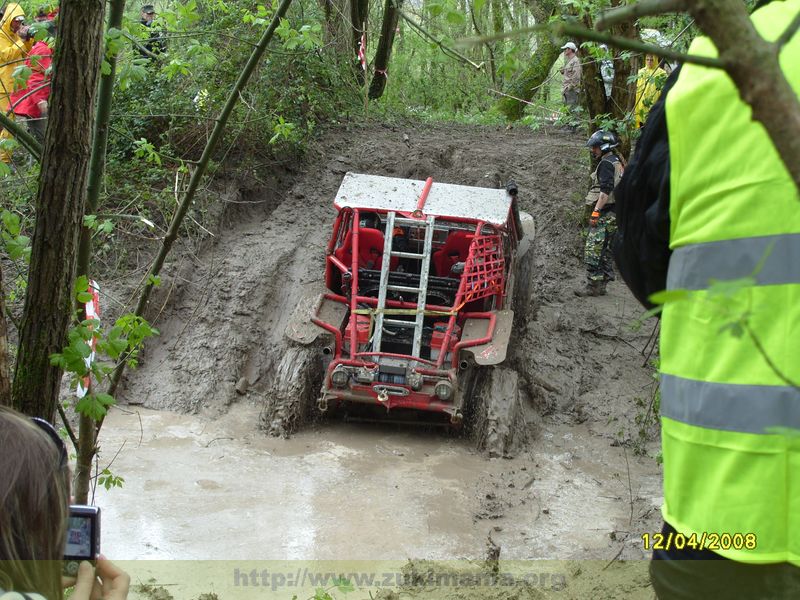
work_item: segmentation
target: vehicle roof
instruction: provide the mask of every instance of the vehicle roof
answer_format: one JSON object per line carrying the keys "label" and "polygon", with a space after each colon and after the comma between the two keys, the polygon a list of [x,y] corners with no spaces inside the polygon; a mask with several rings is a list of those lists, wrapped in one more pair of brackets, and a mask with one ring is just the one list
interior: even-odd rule
{"label": "vehicle roof", "polygon": [[[337,209],[348,207],[352,208],[409,213],[414,212],[426,181],[354,173],[348,172],[344,177],[336,196],[334,203]],[[504,225],[508,219],[512,199],[504,189],[496,189],[441,183],[434,181],[423,209],[423,214],[441,217],[452,217],[482,221],[496,225]]]}

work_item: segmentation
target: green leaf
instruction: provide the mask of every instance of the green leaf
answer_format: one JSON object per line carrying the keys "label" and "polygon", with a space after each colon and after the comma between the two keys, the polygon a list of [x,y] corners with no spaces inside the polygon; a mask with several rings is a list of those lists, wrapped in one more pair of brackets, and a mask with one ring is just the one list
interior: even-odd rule
{"label": "green leaf", "polygon": [[75,284],[75,288],[76,293],[78,292],[87,291],[89,288],[89,281],[87,275],[80,275],[76,280]]}
{"label": "green leaf", "polygon": [[9,255],[12,260],[24,259],[26,260],[29,258],[31,249],[30,246],[30,239],[26,236],[18,236],[14,238],[4,238],[6,242],[6,249]]}
{"label": "green leaf", "polygon": [[123,477],[115,475],[110,471],[111,470],[107,468],[103,470],[98,478],[98,483],[103,486],[106,490],[110,490],[113,487],[123,487],[125,481]]}
{"label": "green leaf", "polygon": [[106,415],[107,411],[106,406],[108,406],[98,399],[98,395],[92,394],[88,394],[80,399],[75,406],[76,411],[91,418],[95,421],[98,421]]}
{"label": "green leaf", "polygon": [[97,229],[97,215],[84,215],[83,220],[83,225],[90,229]]}
{"label": "green leaf", "polygon": [[[82,377],[87,374],[88,370],[85,361],[85,357],[75,346],[71,345],[66,347],[60,355],[51,355],[51,364],[56,364],[66,371],[70,372]],[[53,363],[54,359],[58,362]]]}
{"label": "green leaf", "polygon": [[20,217],[15,213],[13,213],[7,210],[3,210],[2,215],[2,221],[4,226],[6,230],[11,236],[15,236],[19,235],[20,231]]}
{"label": "green leaf", "polygon": [[475,14],[479,14],[485,5],[486,0],[474,0],[473,5],[473,10]]}
{"label": "green leaf", "polygon": [[650,295],[649,300],[654,304],[665,304],[669,302],[676,302],[686,300],[690,295],[690,291],[685,289],[677,289],[673,290],[664,290]]}
{"label": "green leaf", "polygon": [[463,25],[466,21],[466,17],[462,12],[454,10],[447,11],[446,19],[450,24],[455,25]]}
{"label": "green leaf", "polygon": [[13,80],[14,84],[14,89],[18,90],[23,89],[27,86],[27,82],[32,73],[33,72],[31,68],[25,65],[20,65],[13,70],[12,75]]}
{"label": "green leaf", "polygon": [[104,393],[100,393],[95,395],[97,402],[101,404],[105,407],[111,406],[115,404],[115,399],[111,395]]}
{"label": "green leaf", "polygon": [[355,591],[355,588],[352,583],[349,579],[344,577],[339,577],[341,578],[334,579],[333,583],[339,591],[345,594]]}

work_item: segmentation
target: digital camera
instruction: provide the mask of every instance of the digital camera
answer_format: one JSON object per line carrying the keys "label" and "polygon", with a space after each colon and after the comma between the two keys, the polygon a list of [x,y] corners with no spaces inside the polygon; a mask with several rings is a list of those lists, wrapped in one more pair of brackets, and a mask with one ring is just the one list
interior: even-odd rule
{"label": "digital camera", "polygon": [[100,511],[98,507],[82,505],[71,505],[69,514],[66,544],[64,554],[64,574],[74,577],[77,573],[80,562],[85,560],[94,564],[100,552]]}

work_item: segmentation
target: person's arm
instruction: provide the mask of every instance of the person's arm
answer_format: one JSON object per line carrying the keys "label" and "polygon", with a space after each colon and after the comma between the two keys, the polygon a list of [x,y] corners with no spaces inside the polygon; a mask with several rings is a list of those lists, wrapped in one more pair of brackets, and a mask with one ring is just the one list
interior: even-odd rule
{"label": "person's arm", "polygon": [[[14,61],[18,61],[26,56],[33,44],[33,40],[21,41],[23,40],[17,40],[6,47],[0,50],[0,65],[12,66],[5,63],[11,63]],[[19,65],[13,65],[14,68]]]}
{"label": "person's arm", "polygon": [[670,218],[669,209],[670,204],[669,147],[665,107],[665,100],[681,69],[676,69],[666,82],[661,97],[650,112],[647,126],[637,145],[635,154],[614,193],[618,227],[618,231],[614,244],[614,256],[623,278],[635,297],[646,307],[653,307],[648,298],[652,293],[665,289],[667,272],[671,251],[669,247]]}

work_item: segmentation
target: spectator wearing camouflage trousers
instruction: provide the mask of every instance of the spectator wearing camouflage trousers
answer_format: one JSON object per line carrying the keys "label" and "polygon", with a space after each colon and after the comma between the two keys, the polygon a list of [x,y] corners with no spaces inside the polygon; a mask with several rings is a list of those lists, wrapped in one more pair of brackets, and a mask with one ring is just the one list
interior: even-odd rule
{"label": "spectator wearing camouflage trousers", "polygon": [[617,227],[613,191],[623,173],[623,164],[613,150],[619,144],[616,136],[610,132],[598,130],[589,139],[586,145],[599,161],[596,169],[592,175],[592,186],[587,196],[587,205],[592,207],[588,233],[585,246],[584,259],[587,269],[587,279],[586,286],[575,290],[575,294],[582,297],[605,295],[607,282],[615,278],[612,259],[612,246]]}

